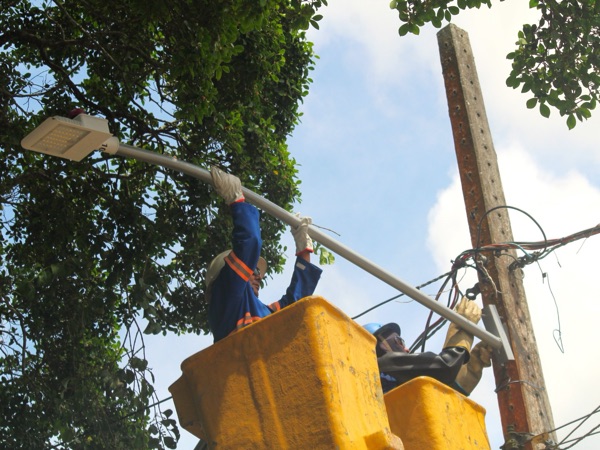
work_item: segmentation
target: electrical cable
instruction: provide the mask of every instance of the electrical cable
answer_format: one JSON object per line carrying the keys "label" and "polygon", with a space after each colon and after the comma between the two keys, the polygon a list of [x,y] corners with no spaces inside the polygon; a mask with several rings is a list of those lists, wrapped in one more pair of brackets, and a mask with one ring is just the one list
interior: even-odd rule
{"label": "electrical cable", "polygon": [[[351,317],[352,320],[356,320],[371,311],[392,301],[405,295],[404,293],[400,293],[400,294],[388,299],[381,302],[355,316]],[[416,286],[416,289],[420,289],[429,285],[433,283],[450,274],[452,272],[448,272],[418,286]]]}
{"label": "electrical cable", "polygon": [[[425,351],[425,342],[439,331],[446,323],[448,321],[440,316],[432,325],[431,320],[433,316],[433,311],[430,311],[424,330],[410,347],[409,350],[412,354],[420,345],[421,349],[421,352]],[[460,294],[456,280],[456,274],[457,270],[451,272],[440,288],[436,297],[438,301],[448,281],[452,280],[452,287],[448,293],[448,298],[447,307],[450,309],[454,309],[458,301]]]}
{"label": "electrical cable", "polygon": [[586,438],[596,435],[600,433],[600,431],[595,431],[600,428],[600,424],[599,424],[583,435],[577,438],[567,441],[562,441],[561,445],[562,444],[572,444],[567,447],[562,447],[561,450],[566,450],[571,448],[578,444]]}
{"label": "electrical cable", "polygon": [[[497,253],[508,250],[520,250],[525,255],[517,259],[509,254],[514,260],[509,267],[510,271],[536,262],[552,253],[558,248],[583,238],[588,238],[593,235],[600,233],[600,224],[558,239],[548,239],[545,232],[539,223],[527,212],[515,207],[505,205],[495,207],[486,212],[479,222],[477,236],[477,247],[461,252],[454,260],[450,271],[417,287],[419,289],[442,279],[446,278],[435,299],[437,300],[450,279],[454,279],[454,284],[450,292],[454,292],[455,302],[448,300],[448,307],[453,308],[461,294],[456,281],[456,273],[460,268],[467,267],[477,270],[484,278],[489,279],[489,276],[477,262],[470,264],[470,260],[485,252]],[[517,241],[479,246],[483,219],[492,212],[500,208],[513,209],[524,214],[532,220],[539,229],[543,237],[543,241],[533,242],[528,241],[524,242]],[[434,335],[446,323],[446,319],[440,318],[432,324],[431,321],[433,313],[431,311],[426,322],[425,329],[410,347],[411,353],[420,346],[423,350],[426,341]],[[404,295],[403,292],[371,307],[352,318],[354,320]],[[559,319],[559,326],[554,335],[555,342],[563,352],[562,337]],[[557,310],[558,316],[558,306],[551,290]],[[528,253],[535,250],[535,253]]]}
{"label": "electrical cable", "polygon": [[479,247],[481,231],[482,223],[484,218],[494,211],[500,209],[512,209],[522,213],[529,217],[536,225],[540,230],[544,238],[544,242],[547,242],[547,238],[545,232],[539,224],[530,214],[519,208],[507,205],[501,205],[492,208],[486,212],[481,218],[478,225],[477,230],[478,230],[476,244],[476,248]]}
{"label": "electrical cable", "polygon": [[[562,339],[562,335],[560,317],[560,312],[556,298],[550,284],[550,278],[548,274],[542,271],[542,279],[547,280],[548,284],[548,288],[554,302],[558,324],[557,327],[553,332],[553,337],[560,351],[564,354],[564,347]],[[541,272],[541,268],[538,261],[538,267],[540,267]]]}
{"label": "electrical cable", "polygon": [[[533,437],[533,438],[547,434],[553,433],[561,429],[579,422],[576,427],[567,434],[558,444],[547,447],[550,450],[566,450],[573,447],[584,439],[593,435],[600,433],[597,429],[600,428],[600,424],[593,427],[591,430],[579,437],[569,439],[573,434],[576,431],[592,416],[600,412],[600,406],[598,406],[590,413],[572,421],[555,428],[552,430],[545,432]],[[572,444],[567,447],[563,447],[564,444]]]}

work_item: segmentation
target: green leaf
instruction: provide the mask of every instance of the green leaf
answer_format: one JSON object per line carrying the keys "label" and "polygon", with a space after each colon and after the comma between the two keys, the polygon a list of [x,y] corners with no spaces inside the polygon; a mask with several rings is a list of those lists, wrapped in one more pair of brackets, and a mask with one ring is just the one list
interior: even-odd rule
{"label": "green leaf", "polygon": [[399,27],[399,35],[401,36],[405,36],[410,30],[410,24],[406,23]]}
{"label": "green leaf", "polygon": [[584,119],[588,119],[591,118],[591,112],[589,109],[582,107],[581,107],[577,110],[580,112]]}
{"label": "green leaf", "polygon": [[123,381],[124,379],[125,383],[130,384],[134,382],[135,380],[135,373],[132,371],[128,369],[124,371],[124,376]]}
{"label": "green leaf", "polygon": [[172,419],[164,419],[160,421],[161,424],[168,428],[168,427],[172,427],[176,425],[176,421]]}
{"label": "green leaf", "polygon": [[436,16],[437,20],[441,21],[444,20],[444,16],[445,12],[443,8],[439,8],[437,11]]}
{"label": "green leaf", "polygon": [[545,103],[541,103],[540,106],[539,110],[541,115],[546,118],[548,118],[550,115],[550,109]]}
{"label": "green leaf", "polygon": [[515,88],[518,87],[519,83],[518,79],[512,74],[506,79],[506,83],[507,87]]}
{"label": "green leaf", "polygon": [[162,328],[159,323],[154,321],[150,321],[146,327],[143,332],[144,334],[153,335],[159,334],[162,330]]}
{"label": "green leaf", "polygon": [[131,367],[137,370],[142,371],[146,370],[148,365],[148,364],[147,360],[138,358],[137,357],[133,357],[132,359],[131,357],[130,363]]}
{"label": "green leaf", "polygon": [[572,114],[570,114],[567,119],[566,123],[569,130],[573,129],[576,125],[576,119],[574,115]]}
{"label": "green leaf", "polygon": [[177,444],[174,438],[170,436],[165,436],[164,439],[165,446],[170,449],[175,449],[177,448]]}
{"label": "green leaf", "polygon": [[532,98],[527,101],[526,105],[528,109],[532,109],[537,105],[538,99],[536,98]]}

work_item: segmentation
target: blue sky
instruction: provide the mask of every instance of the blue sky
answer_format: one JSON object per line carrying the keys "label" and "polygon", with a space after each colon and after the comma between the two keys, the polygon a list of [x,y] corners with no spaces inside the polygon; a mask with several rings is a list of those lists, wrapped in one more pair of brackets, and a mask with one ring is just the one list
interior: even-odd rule
{"label": "blue sky", "polygon": [[[399,20],[386,1],[330,0],[319,29],[309,32],[320,58],[312,75],[314,82],[302,108],[304,115],[289,144],[291,152],[300,164],[302,201],[295,210],[312,217],[314,223],[340,233],[332,237],[409,283],[416,286],[450,270],[450,261],[470,246],[436,39],[436,29],[426,27],[419,36],[398,37]],[[570,131],[555,111],[548,120],[524,106],[528,97],[504,85],[511,66],[505,57],[513,48],[520,25],[537,20],[524,1],[508,0],[487,8],[460,14],[454,23],[469,33],[500,168],[507,204],[525,210],[539,222],[549,238],[562,237],[600,223],[600,150],[599,145],[600,113]],[[596,283],[600,236],[566,246],[525,271],[525,286],[556,426],[562,425],[589,413],[600,404],[596,382],[599,372],[593,341],[600,296]],[[326,266],[317,292],[352,317],[398,292],[339,257],[333,266]],[[169,396],[166,388],[180,375],[179,364],[187,357],[211,344],[212,336],[152,337],[145,340],[161,398]],[[405,339],[411,343],[422,330],[429,311],[404,296],[362,317],[358,323],[395,321],[401,324]],[[489,369],[471,397],[487,409],[486,424],[493,449],[503,444],[493,376]],[[537,227],[522,215],[510,212],[515,240],[542,240]],[[279,297],[287,285],[289,270],[269,281],[261,296],[265,302]],[[197,440],[183,429],[179,448],[192,450]],[[575,447],[579,450],[596,449],[600,438],[590,437]],[[439,350],[446,330],[428,342],[427,350]],[[553,338],[560,323],[564,354]],[[463,291],[475,282],[469,272],[460,284]],[[437,285],[423,292],[435,296]],[[288,236],[288,248],[293,248],[292,238]]]}

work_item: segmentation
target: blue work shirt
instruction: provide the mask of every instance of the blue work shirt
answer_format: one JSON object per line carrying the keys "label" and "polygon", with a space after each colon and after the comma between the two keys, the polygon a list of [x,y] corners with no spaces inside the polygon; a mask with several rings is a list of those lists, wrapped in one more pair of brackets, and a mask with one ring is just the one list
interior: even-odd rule
{"label": "blue work shirt", "polygon": [[307,296],[312,295],[322,273],[321,269],[300,257],[296,258],[290,285],[280,300],[268,305],[261,302],[254,292],[249,279],[257,265],[262,245],[259,223],[259,211],[252,205],[243,201],[230,205],[233,221],[232,251],[225,259],[225,265],[211,286],[211,298],[209,306],[209,323],[215,342],[244,327]]}

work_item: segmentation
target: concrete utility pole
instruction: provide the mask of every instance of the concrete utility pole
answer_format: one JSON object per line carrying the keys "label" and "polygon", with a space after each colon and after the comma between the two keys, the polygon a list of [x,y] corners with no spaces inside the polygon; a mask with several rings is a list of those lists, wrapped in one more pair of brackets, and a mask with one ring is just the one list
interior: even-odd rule
{"label": "concrete utility pole", "polygon": [[[497,207],[506,205],[496,156],[488,123],[472,51],[467,33],[451,23],[438,33],[438,41],[457,158],[473,248],[494,244],[514,241],[507,209],[501,208],[488,212]],[[484,305],[495,304],[507,330],[515,360],[502,364],[494,356],[493,365],[499,405],[505,441],[504,450],[517,449],[539,450],[547,448],[546,443],[556,443],[556,436],[548,431],[554,430],[554,423],[520,272],[509,270],[509,266],[516,258],[515,250],[495,254],[489,253],[477,255],[478,263],[483,269],[478,275]]]}

